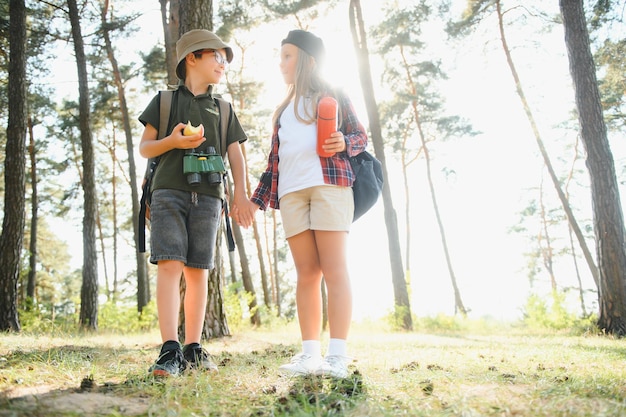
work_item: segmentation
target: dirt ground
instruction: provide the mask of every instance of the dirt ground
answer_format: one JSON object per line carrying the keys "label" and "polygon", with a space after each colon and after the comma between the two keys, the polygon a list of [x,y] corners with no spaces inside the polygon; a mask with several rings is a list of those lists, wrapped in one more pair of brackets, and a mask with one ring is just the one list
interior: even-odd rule
{"label": "dirt ground", "polygon": [[[12,411],[0,410],[0,416],[15,416],[19,415],[50,416],[66,413],[74,413],[78,415],[89,416],[109,415],[116,413],[126,416],[134,416],[146,414],[150,405],[148,399],[140,398],[123,398],[107,392],[101,387],[92,386],[87,388],[67,389],[59,389],[46,385],[28,388],[16,388],[3,394],[12,400]],[[22,414],[17,414],[18,410],[22,410]]]}

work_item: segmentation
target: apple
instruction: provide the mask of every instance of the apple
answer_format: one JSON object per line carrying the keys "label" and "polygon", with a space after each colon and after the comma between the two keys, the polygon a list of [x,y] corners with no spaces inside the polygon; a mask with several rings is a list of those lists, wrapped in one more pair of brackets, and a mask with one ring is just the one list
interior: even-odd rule
{"label": "apple", "polygon": [[202,126],[201,124],[197,126],[193,126],[189,120],[183,131],[183,135],[187,136],[196,134],[201,132],[201,128]]}

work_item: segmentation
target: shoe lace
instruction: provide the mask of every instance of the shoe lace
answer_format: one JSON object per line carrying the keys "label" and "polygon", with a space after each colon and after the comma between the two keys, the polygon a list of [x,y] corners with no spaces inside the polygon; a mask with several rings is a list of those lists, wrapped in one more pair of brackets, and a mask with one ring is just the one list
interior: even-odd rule
{"label": "shoe lace", "polygon": [[352,358],[344,356],[338,355],[329,355],[324,358],[324,361],[329,365],[333,367],[341,366],[343,367],[347,367],[348,363],[352,360]]}
{"label": "shoe lace", "polygon": [[203,347],[199,346],[194,346],[185,351],[184,354],[185,359],[192,362],[201,362],[209,359],[209,355],[207,351]]}
{"label": "shoe lace", "polygon": [[172,349],[161,353],[156,363],[160,365],[164,364],[169,361],[178,358],[176,359],[182,360],[182,353],[177,349]]}
{"label": "shoe lace", "polygon": [[303,353],[298,353],[292,357],[291,362],[293,364],[298,364],[304,362],[312,357],[311,355]]}
{"label": "shoe lace", "polygon": [[193,355],[196,359],[198,361],[202,361],[210,359],[209,358],[209,354],[204,348],[200,347],[193,350]]}

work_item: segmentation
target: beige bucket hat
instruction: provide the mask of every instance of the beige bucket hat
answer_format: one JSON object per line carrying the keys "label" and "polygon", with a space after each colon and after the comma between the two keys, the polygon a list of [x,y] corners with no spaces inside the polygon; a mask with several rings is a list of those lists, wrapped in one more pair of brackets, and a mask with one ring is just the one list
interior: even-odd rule
{"label": "beige bucket hat", "polygon": [[204,49],[215,49],[213,50],[225,49],[227,61],[230,63],[233,58],[233,50],[215,34],[205,29],[193,29],[182,35],[176,43],[177,62],[176,73],[178,77],[182,79],[181,75],[179,73],[180,64],[189,53]]}

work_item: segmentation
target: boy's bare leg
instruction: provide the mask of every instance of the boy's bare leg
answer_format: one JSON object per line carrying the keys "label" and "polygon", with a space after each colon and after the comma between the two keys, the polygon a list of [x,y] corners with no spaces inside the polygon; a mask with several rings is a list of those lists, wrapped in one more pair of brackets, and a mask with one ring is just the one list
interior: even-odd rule
{"label": "boy's bare leg", "polygon": [[184,272],[186,284],[186,289],[184,302],[185,324],[185,344],[196,343],[200,343],[204,323],[208,289],[208,270],[184,267]]}
{"label": "boy's bare leg", "polygon": [[183,262],[171,260],[169,261],[158,261],[156,295],[159,326],[163,343],[169,340],[178,340],[178,321],[180,306],[180,296],[179,291],[181,275],[183,270]]}

